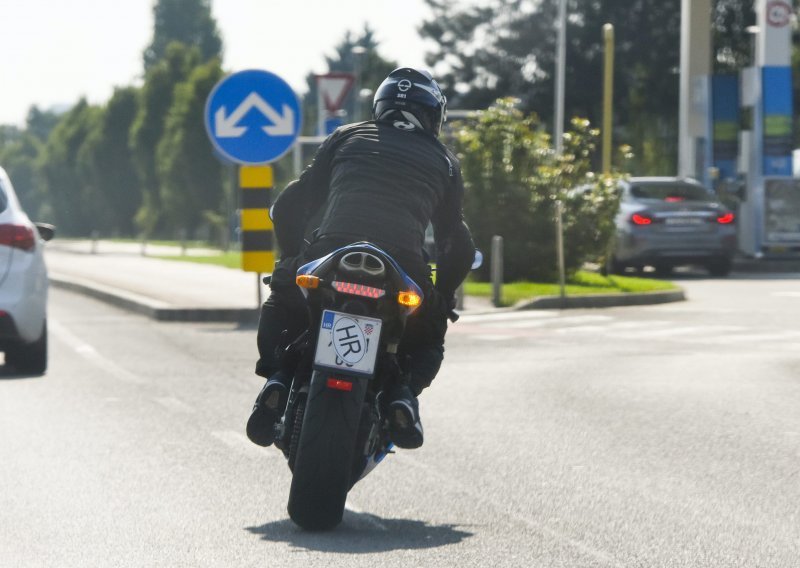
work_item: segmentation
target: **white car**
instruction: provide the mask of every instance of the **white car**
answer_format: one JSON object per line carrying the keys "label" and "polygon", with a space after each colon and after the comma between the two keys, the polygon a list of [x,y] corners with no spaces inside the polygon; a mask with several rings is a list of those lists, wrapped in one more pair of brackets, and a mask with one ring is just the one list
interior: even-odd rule
{"label": "white car", "polygon": [[0,167],[0,351],[5,352],[5,363],[19,373],[40,375],[45,373],[47,366],[47,310],[48,279],[43,254],[44,241],[52,239],[55,230],[49,225],[32,223],[21,207],[6,172]]}

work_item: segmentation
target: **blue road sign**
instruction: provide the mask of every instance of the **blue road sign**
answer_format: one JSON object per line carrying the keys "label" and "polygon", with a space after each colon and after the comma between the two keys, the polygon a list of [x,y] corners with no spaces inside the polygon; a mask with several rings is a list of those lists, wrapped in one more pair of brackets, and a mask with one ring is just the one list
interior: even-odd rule
{"label": "blue road sign", "polygon": [[241,164],[265,164],[277,160],[291,148],[301,129],[301,110],[298,98],[288,84],[278,76],[263,70],[247,70],[230,75],[219,82],[209,95],[205,110],[205,126],[210,139],[216,150],[229,160]]}

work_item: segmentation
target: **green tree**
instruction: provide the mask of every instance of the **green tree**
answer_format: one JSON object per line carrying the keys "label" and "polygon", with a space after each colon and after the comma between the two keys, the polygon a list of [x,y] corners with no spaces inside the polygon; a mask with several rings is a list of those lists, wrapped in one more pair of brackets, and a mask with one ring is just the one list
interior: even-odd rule
{"label": "green tree", "polygon": [[[142,205],[136,217],[137,226],[147,234],[152,234],[158,227],[161,210],[161,202],[156,161],[156,149],[163,135],[168,113],[172,106],[175,87],[187,78],[200,61],[200,55],[197,48],[189,48],[179,43],[171,43],[168,48],[164,57],[146,73],[144,83],[139,94],[138,111],[130,131],[130,145],[134,163],[142,189]],[[202,124],[202,113],[194,119]]]}
{"label": "green tree", "polygon": [[52,131],[58,123],[61,117],[60,114],[53,111],[42,111],[35,105],[30,108],[26,118],[26,131],[42,142],[46,141]]}
{"label": "green tree", "polygon": [[[374,90],[387,75],[398,66],[396,62],[388,60],[381,56],[378,49],[379,45],[374,36],[374,31],[366,24],[361,34],[356,35],[349,30],[335,47],[333,56],[325,56],[328,72],[350,73],[356,76],[357,82],[345,98],[343,108],[347,112],[346,121],[366,120],[371,117],[371,96],[367,91]],[[308,135],[317,135],[317,88],[315,75],[311,73],[306,76],[308,91],[303,104],[305,130]],[[364,90],[364,97],[360,97],[359,90]]]}
{"label": "green tree", "polygon": [[590,169],[597,136],[586,120],[573,120],[571,131],[565,135],[562,155],[557,156],[550,146],[550,140],[536,116],[519,111],[513,99],[503,99],[488,109],[474,122],[466,121],[457,133],[457,145],[466,187],[465,213],[478,249],[489,250],[492,236],[499,234],[504,237],[504,272],[506,280],[530,279],[555,282],[557,271],[555,243],[555,200],[560,199],[565,205],[564,225],[566,268],[571,274],[589,260],[602,260],[608,250],[613,231],[613,219],[619,205],[614,176],[600,179]]}
{"label": "green tree", "polygon": [[47,197],[43,187],[41,175],[39,170],[40,158],[45,142],[60,119],[60,115],[51,111],[42,111],[33,105],[27,114],[25,130],[10,126],[0,126],[0,164],[4,167],[12,180],[17,194],[24,209],[32,216],[36,218],[40,217],[40,211],[48,211],[52,209],[46,207]]}
{"label": "green tree", "polygon": [[214,57],[222,57],[222,40],[215,21],[211,14],[211,0],[158,0],[153,8],[154,18],[154,30],[152,42],[145,50],[143,55],[145,71],[148,71],[167,55],[169,45],[174,42],[198,48],[201,60],[206,61]]}
{"label": "green tree", "polygon": [[41,141],[26,131],[15,141],[0,148],[0,163],[10,177],[23,208],[32,218],[39,218],[39,213],[43,206],[45,197],[42,191],[37,164],[43,145]]}
{"label": "green tree", "polygon": [[134,217],[142,202],[142,191],[132,159],[128,144],[129,132],[137,112],[137,89],[133,87],[115,89],[114,94],[105,107],[102,114],[84,143],[79,154],[79,162],[82,168],[82,175],[91,181],[91,187],[96,188],[96,198],[102,205],[100,224],[97,228],[106,232],[131,236],[135,236]]}
{"label": "green tree", "polygon": [[[568,0],[568,9],[565,100],[566,116],[583,116],[598,125],[602,117],[601,94],[603,66],[602,26],[609,22],[615,26],[615,90],[614,117],[616,138],[643,147],[645,132],[634,127],[643,122],[651,123],[653,131],[663,133],[655,142],[677,137],[678,80],[680,33],[680,0],[633,0],[626,2],[599,0],[588,1]],[[519,97],[523,109],[537,112],[547,124],[552,122],[557,30],[556,21],[557,1],[531,2],[524,0],[488,0],[479,4],[464,4],[451,0],[426,0],[432,10],[432,18],[421,27],[422,36],[438,44],[428,58],[429,65],[439,64],[452,108],[483,109],[499,96]],[[676,149],[660,144],[657,154],[670,153],[670,164],[639,164],[642,171],[675,167]]]}
{"label": "green tree", "polygon": [[48,207],[42,214],[53,220],[65,235],[80,236],[87,236],[96,228],[102,214],[101,205],[97,203],[97,194],[91,180],[86,178],[79,167],[78,155],[82,146],[100,118],[102,110],[89,104],[82,98],[71,110],[64,115],[49,137],[40,158],[40,169]]}
{"label": "green tree", "polygon": [[755,25],[756,19],[753,0],[716,0],[713,7],[712,16],[712,24],[714,55],[714,73],[736,73],[745,67],[753,64],[752,52],[755,36],[747,31],[748,27]]}
{"label": "green tree", "polygon": [[186,230],[190,236],[202,225],[212,220],[218,221],[224,204],[223,167],[214,156],[202,119],[206,99],[215,85],[224,75],[219,60],[214,59],[194,69],[189,79],[177,86],[173,103],[168,115],[164,134],[158,146],[158,173],[162,189],[162,202],[165,218],[173,229]]}

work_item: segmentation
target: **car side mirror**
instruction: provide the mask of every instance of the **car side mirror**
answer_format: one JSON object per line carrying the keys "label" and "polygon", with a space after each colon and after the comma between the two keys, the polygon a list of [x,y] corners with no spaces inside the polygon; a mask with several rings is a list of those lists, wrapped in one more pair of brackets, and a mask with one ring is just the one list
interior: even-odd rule
{"label": "car side mirror", "polygon": [[45,241],[50,241],[55,235],[55,226],[50,224],[42,223],[34,223],[38,231],[41,238]]}

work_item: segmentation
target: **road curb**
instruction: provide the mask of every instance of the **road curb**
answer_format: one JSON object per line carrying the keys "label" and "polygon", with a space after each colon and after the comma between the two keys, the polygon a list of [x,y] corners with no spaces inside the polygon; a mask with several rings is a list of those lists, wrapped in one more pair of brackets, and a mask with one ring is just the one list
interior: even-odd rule
{"label": "road curb", "polygon": [[64,276],[50,274],[49,281],[53,287],[80,293],[123,309],[160,321],[189,322],[206,322],[250,324],[257,323],[261,311],[256,308],[180,308],[172,307],[165,303],[133,293],[105,286],[92,282]]}
{"label": "road curb", "polygon": [[[258,322],[260,310],[256,308],[177,308],[160,301],[86,280],[50,273],[49,280],[53,287],[80,293],[123,309],[160,321],[254,324]],[[569,296],[563,299],[559,296],[548,296],[538,297],[532,300],[523,300],[510,307],[498,308],[468,314],[470,315],[527,310],[598,308],[658,304],[687,300],[684,291],[680,289],[668,291],[636,293],[604,294]]]}
{"label": "road curb", "polygon": [[602,294],[597,294],[561,297],[557,296],[549,296],[539,297],[532,300],[524,300],[514,305],[514,310],[552,309],[601,308],[660,304],[687,300],[683,289],[664,291],[636,293]]}

